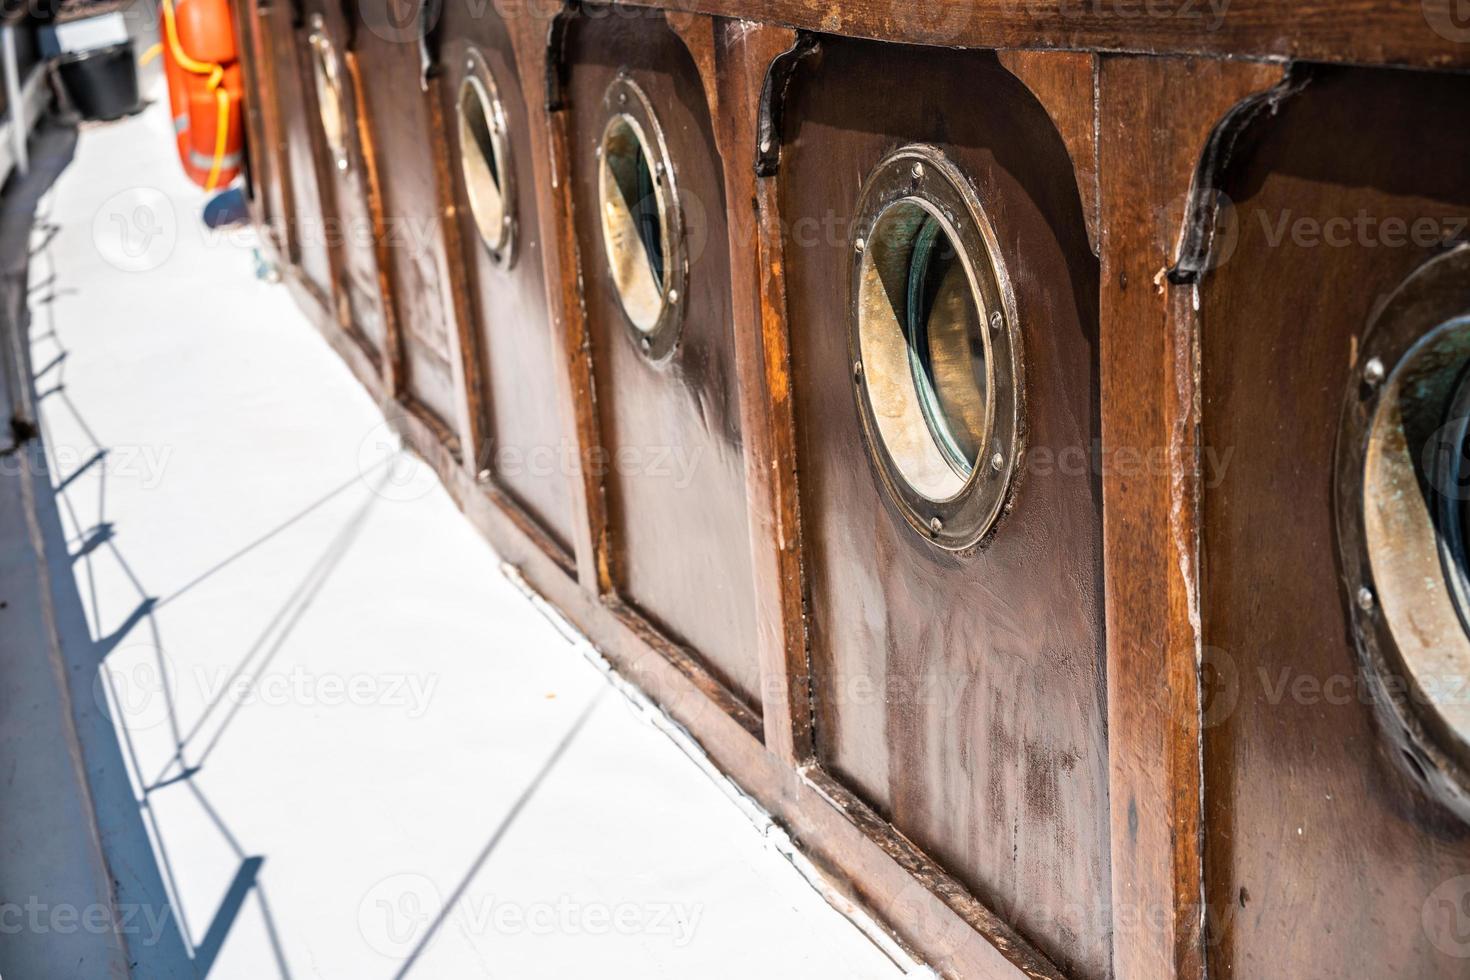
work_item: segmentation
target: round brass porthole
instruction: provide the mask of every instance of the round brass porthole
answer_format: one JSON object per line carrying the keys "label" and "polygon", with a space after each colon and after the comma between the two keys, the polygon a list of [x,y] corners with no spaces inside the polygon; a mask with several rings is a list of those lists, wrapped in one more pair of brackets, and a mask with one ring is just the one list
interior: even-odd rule
{"label": "round brass porthole", "polygon": [[345,113],[341,62],[335,47],[326,33],[320,15],[313,15],[308,42],[311,54],[319,114],[328,149],[337,171],[346,172],[350,166],[347,144],[348,123]]}
{"label": "round brass porthole", "polygon": [[482,55],[473,49],[466,58],[466,76],[460,87],[457,104],[460,163],[465,192],[480,240],[496,264],[508,265],[513,258],[516,229],[511,160],[507,139],[507,121],[497,88]]}
{"label": "round brass porthole", "polygon": [[1463,246],[1424,265],[1400,286],[1376,315],[1363,336],[1356,373],[1347,396],[1337,450],[1336,514],[1346,596],[1368,691],[1400,766],[1430,794],[1470,820],[1470,561],[1467,557],[1466,507],[1470,505],[1470,247]]}
{"label": "round brass porthole", "polygon": [[683,223],[674,172],[659,123],[646,96],[631,78],[620,74],[607,91],[603,104],[609,115],[597,150],[600,222],[608,270],[634,343],[651,359],[662,360],[676,347],[686,292],[687,270]]}
{"label": "round brass porthole", "polygon": [[910,526],[943,548],[960,551],[980,543],[1001,516],[1017,471],[1021,439],[1022,373],[1013,297],[1001,263],[994,233],[968,180],[938,149],[915,145],[890,153],[869,177],[862,190],[852,247],[849,341],[857,403],[867,443],[883,483]]}

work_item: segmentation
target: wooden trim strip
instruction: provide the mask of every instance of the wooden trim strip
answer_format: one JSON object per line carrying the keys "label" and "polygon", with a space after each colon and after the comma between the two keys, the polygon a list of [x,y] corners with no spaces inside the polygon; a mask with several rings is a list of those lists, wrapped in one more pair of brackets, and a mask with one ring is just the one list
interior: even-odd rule
{"label": "wooden trim strip", "polygon": [[[601,598],[612,594],[612,576],[606,500],[596,456],[600,442],[589,338],[580,287],[580,257],[575,237],[572,194],[568,173],[570,154],[566,112],[548,102],[552,43],[559,45],[565,19],[576,14],[566,10],[552,19],[530,16],[507,18],[531,124],[534,184],[545,267],[554,359],[564,368],[557,373],[557,397],[562,406],[564,424],[578,450],[579,469],[572,483],[573,546],[579,582],[591,593]],[[537,126],[538,106],[547,109]]]}
{"label": "wooden trim strip", "polygon": [[[1102,224],[1100,322],[1105,607],[1107,648],[1114,969],[1116,980],[1193,980],[1203,977],[1203,863],[1199,571],[1198,316],[1194,284],[1171,282],[1192,181],[1212,131],[1238,104],[1276,85],[1283,69],[1262,63],[1112,56],[1103,58],[1099,78],[1099,149]],[[1167,467],[1128,465],[1127,460],[1156,458],[1162,450]],[[1139,134],[1149,134],[1149,152],[1139,152]]]}
{"label": "wooden trim strip", "polygon": [[[768,0],[756,6],[746,0],[678,0],[673,5],[682,12],[737,18],[750,15],[754,5],[762,21],[794,29],[882,40],[953,47],[1070,50],[1264,60],[1311,60],[1353,64],[1436,68],[1470,68],[1470,32],[1456,6],[1459,0],[1409,0],[1405,2],[1345,3],[1340,0],[846,0],[838,5],[826,0]],[[621,6],[667,7],[670,0],[617,0]]]}
{"label": "wooden trim strip", "polygon": [[764,741],[769,750],[792,767],[811,758],[811,703],[800,553],[799,502],[797,498],[794,423],[790,393],[790,360],[782,263],[782,239],[773,178],[758,178],[755,172],[757,119],[770,67],[798,42],[795,33],[787,29],[684,15],[668,15],[668,23],[685,42],[699,70],[715,128],[725,186],[736,368],[739,385],[748,524],[756,602],[757,654],[761,670]]}

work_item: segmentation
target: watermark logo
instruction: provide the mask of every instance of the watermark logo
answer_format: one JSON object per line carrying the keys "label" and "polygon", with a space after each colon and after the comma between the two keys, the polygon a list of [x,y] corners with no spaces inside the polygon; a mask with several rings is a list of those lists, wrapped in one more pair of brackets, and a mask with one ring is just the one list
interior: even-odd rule
{"label": "watermark logo", "polygon": [[1454,501],[1470,500],[1470,445],[1466,438],[1470,433],[1470,421],[1458,417],[1436,430],[1425,442],[1421,456],[1422,473],[1429,475],[1431,487],[1441,496]]}
{"label": "watermark logo", "polygon": [[94,698],[99,708],[114,724],[135,732],[154,728],[168,720],[177,696],[177,670],[167,654],[153,645],[145,643],[122,646],[110,652],[101,665],[94,679]]}
{"label": "watermark logo", "polygon": [[443,911],[443,899],[434,882],[421,874],[403,873],[385,878],[378,882],[363,896],[358,909],[358,928],[369,947],[379,954],[392,959],[401,959],[414,951],[427,936],[430,929]]}
{"label": "watermark logo", "polygon": [[386,958],[401,960],[427,945],[441,925],[450,926],[464,936],[639,936],[665,941],[678,949],[692,944],[705,910],[699,903],[582,901],[565,894],[550,900],[521,901],[485,896],[454,896],[448,906],[434,882],[420,873],[398,873],[378,881],[364,895],[358,907],[358,928],[370,948]]}
{"label": "watermark logo", "polygon": [[358,450],[358,467],[360,475],[379,497],[394,502],[412,502],[422,498],[432,491],[437,482],[437,477],[425,463],[406,449],[392,420],[385,420],[370,431],[360,444]]}
{"label": "watermark logo", "polygon": [[1227,721],[1234,712],[1240,698],[1240,678],[1234,659],[1225,651],[1215,647],[1205,647],[1202,652],[1201,663],[1201,723],[1204,729],[1210,729]]}
{"label": "watermark logo", "polygon": [[379,38],[390,43],[415,43],[422,37],[434,29],[443,13],[443,0],[361,0],[358,6],[363,22],[370,32]]}
{"label": "watermark logo", "polygon": [[1470,0],[1421,0],[1421,8],[1425,21],[1434,33],[1445,39],[1455,43],[1463,43],[1470,42]]}
{"label": "watermark logo", "polygon": [[0,936],[35,935],[75,935],[81,933],[95,935],[120,934],[129,938],[129,944],[150,947],[159,943],[173,915],[171,905],[152,906],[133,903],[76,905],[71,903],[52,903],[44,901],[37,896],[30,896],[24,903],[13,901],[0,902]]}
{"label": "watermark logo", "polygon": [[1470,876],[1462,875],[1444,882],[1431,892],[1421,908],[1421,920],[1425,933],[1437,950],[1449,956],[1460,959],[1470,959]]}
{"label": "watermark logo", "polygon": [[167,262],[174,252],[179,236],[178,220],[173,205],[161,191],[147,187],[136,187],[125,190],[109,198],[95,214],[92,228],[94,244],[102,258],[117,269],[127,272],[145,272],[155,270]]}

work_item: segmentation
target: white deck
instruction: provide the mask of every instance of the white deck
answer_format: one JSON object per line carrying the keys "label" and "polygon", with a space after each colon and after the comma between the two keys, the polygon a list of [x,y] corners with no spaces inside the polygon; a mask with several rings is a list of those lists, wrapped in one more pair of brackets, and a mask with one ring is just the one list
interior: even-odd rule
{"label": "white deck", "polygon": [[[249,235],[206,236],[198,219],[204,198],[178,172],[167,114],[158,104],[138,119],[82,131],[75,158],[40,205],[31,263],[32,351],[55,501],[68,555],[50,555],[74,708],[109,872],[132,919],[126,938],[135,976],[383,978],[790,977],[850,980],[898,976],[904,971],[818,894],[681,748],[650,724],[502,573],[497,558],[419,463],[396,453],[373,403],[294,307],[284,288],[256,281]],[[0,938],[0,974],[19,952],[24,936]],[[94,960],[85,968],[58,964],[54,976],[107,976]],[[48,815],[37,811],[31,833],[46,834]]]}

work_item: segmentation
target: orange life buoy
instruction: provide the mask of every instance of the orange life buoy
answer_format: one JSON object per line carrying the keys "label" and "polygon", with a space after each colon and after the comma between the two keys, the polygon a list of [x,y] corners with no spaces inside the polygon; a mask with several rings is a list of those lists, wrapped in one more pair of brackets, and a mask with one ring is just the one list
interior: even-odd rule
{"label": "orange life buoy", "polygon": [[186,174],[204,189],[213,190],[227,185],[241,172],[243,143],[241,108],[243,81],[228,0],[163,0],[162,45],[178,152]]}

